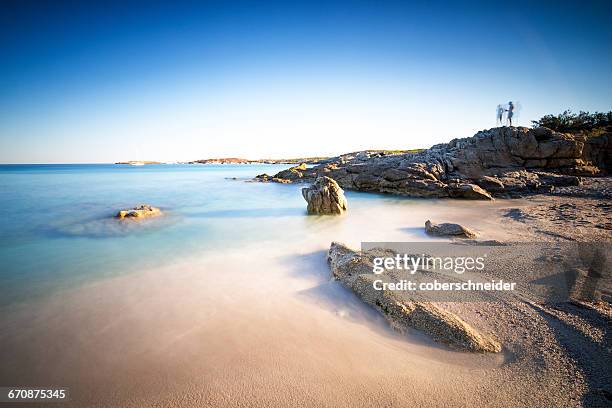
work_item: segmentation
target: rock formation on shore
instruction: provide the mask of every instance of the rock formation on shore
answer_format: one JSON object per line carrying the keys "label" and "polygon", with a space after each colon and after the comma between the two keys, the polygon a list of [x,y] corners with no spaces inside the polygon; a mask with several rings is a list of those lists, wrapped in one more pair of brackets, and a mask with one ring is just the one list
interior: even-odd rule
{"label": "rock formation on shore", "polygon": [[274,182],[288,184],[293,182],[289,179],[285,179],[271,176],[266,173],[264,173],[256,176],[252,181],[263,182]]}
{"label": "rock formation on shore", "polygon": [[611,170],[612,133],[606,132],[594,137],[559,133],[547,128],[501,127],[479,132],[472,137],[453,140],[449,143],[436,145],[421,152],[404,154],[361,152],[342,155],[310,168],[304,165],[296,166],[278,173],[275,178],[294,181],[311,182],[320,176],[330,176],[343,188],[356,190],[397,194],[418,197],[481,199],[490,199],[494,197],[514,197],[527,194],[547,192],[559,187],[580,185],[582,176],[595,176]]}
{"label": "rock formation on shore", "polygon": [[393,256],[392,252],[385,250],[372,250],[365,252],[360,252],[352,250],[340,243],[332,242],[328,254],[328,260],[333,276],[355,292],[362,300],[373,306],[383,314],[393,327],[401,331],[411,328],[425,332],[435,340],[460,350],[476,352],[501,352],[501,345],[494,339],[484,334],[480,333],[456,315],[446,310],[436,303],[413,300],[394,291],[386,290],[376,290],[373,285],[373,281],[381,276],[373,274],[373,258],[379,256]]}
{"label": "rock formation on shore", "polygon": [[163,215],[159,208],[144,204],[138,206],[131,209],[120,210],[115,216],[120,219],[129,218],[133,218],[138,219],[142,218],[153,217]]}
{"label": "rock formation on shore", "polygon": [[445,223],[437,224],[433,223],[428,219],[425,224],[425,229],[427,233],[432,235],[439,236],[461,237],[464,238],[476,238],[477,234],[472,230],[459,224],[451,223]]}
{"label": "rock formation on shore", "polygon": [[318,178],[312,186],[302,189],[302,194],[307,203],[307,210],[309,214],[322,214],[320,215],[341,214],[347,210],[347,202],[343,191],[335,180],[325,176]]}

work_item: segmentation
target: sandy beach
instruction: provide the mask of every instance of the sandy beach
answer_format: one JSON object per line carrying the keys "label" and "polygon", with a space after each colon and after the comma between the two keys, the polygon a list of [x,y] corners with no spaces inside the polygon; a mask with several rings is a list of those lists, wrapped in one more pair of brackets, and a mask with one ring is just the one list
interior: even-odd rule
{"label": "sandy beach", "polygon": [[[358,246],[361,240],[425,240],[420,219],[449,219],[474,227],[487,239],[509,240],[528,236],[524,223],[506,221],[507,208],[531,208],[534,204],[527,200],[498,200],[492,203],[443,200],[416,200],[407,213],[405,203],[386,203],[383,197],[380,205],[358,210],[343,218],[317,217],[306,220],[312,233],[296,239],[284,239],[271,248],[268,244],[250,244],[239,249],[201,257],[186,258],[161,267],[99,281],[74,289],[63,291],[43,300],[6,308],[1,315],[0,356],[4,362],[0,382],[62,385],[71,388],[71,407],[206,406],[440,406],[570,406],[578,404],[585,391],[588,373],[570,356],[545,315],[523,304],[504,312],[479,305],[456,305],[480,328],[504,339],[504,352],[497,354],[476,354],[453,351],[416,331],[402,335],[392,330],[381,316],[332,279],[324,257],[330,241],[339,240]],[[605,333],[590,340],[603,345]],[[593,324],[583,317],[574,317],[590,328]],[[595,369],[610,360],[593,361]],[[526,329],[530,334],[519,339],[515,337]],[[511,320],[513,327],[503,327]]]}
{"label": "sandy beach", "polygon": [[561,2],[183,1],[7,1],[0,7],[0,389],[0,408],[612,408],[612,28],[612,1]]}

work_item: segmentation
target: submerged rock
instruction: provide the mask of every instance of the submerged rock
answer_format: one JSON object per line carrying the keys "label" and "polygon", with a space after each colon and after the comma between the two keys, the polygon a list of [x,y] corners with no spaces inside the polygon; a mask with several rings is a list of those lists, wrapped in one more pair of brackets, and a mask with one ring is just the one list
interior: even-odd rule
{"label": "submerged rock", "polygon": [[451,223],[445,223],[437,224],[433,223],[428,219],[425,224],[425,229],[428,234],[439,236],[449,236],[456,237],[473,238],[477,237],[477,233],[470,229],[459,224]]}
{"label": "submerged rock", "polygon": [[341,214],[347,210],[347,202],[342,189],[335,180],[325,176],[318,178],[312,186],[302,189],[302,194],[307,203],[307,210],[309,214]]}
{"label": "submerged rock", "polygon": [[404,295],[390,290],[376,290],[373,285],[374,280],[379,279],[380,275],[372,274],[373,258],[379,256],[392,256],[392,251],[376,249],[364,252],[355,251],[337,242],[333,242],[330,247],[327,258],[334,278],[353,290],[363,301],[371,305],[383,314],[393,327],[401,331],[411,328],[425,332],[435,340],[460,350],[476,352],[501,352],[501,344],[491,337],[479,332],[456,315],[446,310],[436,303],[410,299],[408,295]]}
{"label": "submerged rock", "polygon": [[162,215],[161,209],[148,205],[144,204],[138,206],[131,209],[121,210],[117,213],[116,217],[120,219],[129,218],[134,218],[138,219],[139,218],[154,217]]}

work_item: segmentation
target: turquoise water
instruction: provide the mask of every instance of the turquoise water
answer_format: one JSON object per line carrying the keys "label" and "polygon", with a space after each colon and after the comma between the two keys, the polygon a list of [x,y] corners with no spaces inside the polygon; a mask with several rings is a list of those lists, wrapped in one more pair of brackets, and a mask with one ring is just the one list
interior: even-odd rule
{"label": "turquoise water", "polygon": [[[299,190],[303,186],[245,182],[263,171],[271,174],[290,166],[284,165],[148,165],[139,167],[118,165],[1,165],[0,173],[0,306],[24,301],[85,282],[169,263],[186,256],[240,247],[254,241],[275,243],[288,239],[297,239],[313,226],[304,220],[305,204]],[[112,218],[118,209],[135,206],[141,203],[147,203],[159,207],[166,213],[166,217],[140,222],[122,222]],[[380,196],[348,192],[347,196],[353,208],[365,205],[371,200],[381,200]]]}

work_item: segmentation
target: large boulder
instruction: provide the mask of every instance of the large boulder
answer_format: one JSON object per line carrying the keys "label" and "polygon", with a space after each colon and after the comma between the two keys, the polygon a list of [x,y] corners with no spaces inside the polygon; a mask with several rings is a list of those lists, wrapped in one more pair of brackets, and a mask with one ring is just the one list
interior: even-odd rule
{"label": "large boulder", "polygon": [[425,224],[425,229],[428,234],[438,236],[448,237],[475,238],[477,237],[477,233],[470,229],[459,224],[451,223],[445,223],[437,224],[433,223],[428,219]]}
{"label": "large boulder", "polygon": [[[342,244],[333,242],[330,247],[327,258],[333,277],[351,289],[365,302],[377,309],[389,322],[396,330],[403,331],[409,328],[416,329],[424,332],[437,341],[463,351],[482,352],[501,352],[501,344],[491,337],[478,331],[460,317],[445,309],[440,304],[412,299],[407,295],[395,291],[375,289],[373,282],[382,276],[373,274],[373,258],[381,256],[393,256],[392,251],[376,249],[364,252],[352,250]],[[400,280],[391,274],[388,278],[394,281]]]}
{"label": "large boulder", "polygon": [[162,215],[162,211],[158,208],[145,204],[143,204],[130,209],[119,210],[115,217],[122,219],[127,218],[134,219],[139,219],[158,216]]}
{"label": "large boulder", "polygon": [[342,189],[337,182],[329,177],[323,176],[318,178],[312,186],[302,189],[302,194],[307,203],[307,210],[309,214],[341,214],[347,210],[347,202]]}

